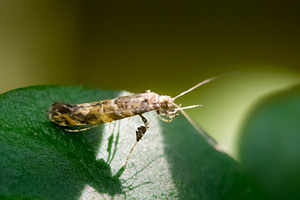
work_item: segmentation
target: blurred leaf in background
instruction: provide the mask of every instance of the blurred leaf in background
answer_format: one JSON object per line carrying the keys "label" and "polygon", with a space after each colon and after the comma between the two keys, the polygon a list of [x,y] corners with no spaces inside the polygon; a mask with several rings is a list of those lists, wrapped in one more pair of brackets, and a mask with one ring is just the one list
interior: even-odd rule
{"label": "blurred leaf in background", "polygon": [[243,127],[239,148],[240,150],[240,159],[246,170],[250,173],[254,180],[262,186],[270,195],[274,199],[300,199],[300,150],[299,146],[300,138],[300,86],[298,85],[293,87],[267,96],[259,101],[248,117]]}

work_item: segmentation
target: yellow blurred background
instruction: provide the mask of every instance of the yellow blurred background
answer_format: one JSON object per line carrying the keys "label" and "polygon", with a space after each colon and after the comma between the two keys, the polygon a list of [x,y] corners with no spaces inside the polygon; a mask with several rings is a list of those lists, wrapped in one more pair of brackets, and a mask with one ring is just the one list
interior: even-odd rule
{"label": "yellow blurred background", "polygon": [[205,79],[222,74],[226,75],[180,98],[176,102],[184,105],[203,104],[204,107],[187,111],[191,117],[206,130],[235,157],[235,144],[240,125],[251,106],[262,95],[299,83],[300,73],[300,16],[296,0],[277,2],[264,0],[258,1],[131,1],[110,2],[93,0],[78,1],[68,0],[63,1],[11,0],[13,1],[0,1],[0,92],[2,93],[16,88],[44,84],[85,85],[108,89],[127,90],[133,92],[140,92],[149,89],[158,93],[174,96]]}

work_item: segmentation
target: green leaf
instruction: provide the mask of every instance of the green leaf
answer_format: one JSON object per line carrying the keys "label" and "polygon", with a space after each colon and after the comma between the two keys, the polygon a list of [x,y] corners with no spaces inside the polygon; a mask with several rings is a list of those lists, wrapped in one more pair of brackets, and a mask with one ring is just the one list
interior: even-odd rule
{"label": "green leaf", "polygon": [[135,132],[138,126],[142,125],[141,119],[137,116],[107,124],[83,132],[71,133],[66,131],[61,127],[49,121],[46,114],[51,104],[57,101],[61,101],[73,104],[90,102],[113,98],[127,93],[124,92],[108,91],[79,87],[45,86],[37,86],[16,90],[0,95],[0,170],[0,197],[8,199],[106,199],[112,198],[118,199],[250,199],[262,197],[257,188],[250,184],[240,166],[227,155],[214,149],[206,141],[183,116],[176,117],[172,123],[160,122],[155,111],[144,114],[150,123],[150,128],[134,150],[126,170],[122,169],[130,149],[135,141]]}
{"label": "green leaf", "polygon": [[240,158],[246,169],[253,178],[264,190],[268,192],[270,199],[300,199],[300,150],[299,146],[300,140],[300,84],[295,87],[269,95],[262,99],[256,106],[250,114],[244,126],[240,142]]}

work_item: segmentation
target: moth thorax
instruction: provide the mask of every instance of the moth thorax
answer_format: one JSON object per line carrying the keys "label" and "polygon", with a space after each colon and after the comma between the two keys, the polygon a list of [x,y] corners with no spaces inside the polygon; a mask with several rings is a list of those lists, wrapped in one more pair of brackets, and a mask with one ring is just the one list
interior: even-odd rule
{"label": "moth thorax", "polygon": [[174,99],[172,97],[164,95],[160,96],[159,97],[159,104],[161,109],[169,109],[173,107],[173,103]]}

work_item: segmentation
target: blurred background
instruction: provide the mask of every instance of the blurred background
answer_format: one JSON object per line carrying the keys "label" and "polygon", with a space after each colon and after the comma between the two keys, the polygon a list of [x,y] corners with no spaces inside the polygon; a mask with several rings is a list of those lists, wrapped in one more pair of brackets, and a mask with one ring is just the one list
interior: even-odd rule
{"label": "blurred background", "polygon": [[17,88],[41,84],[86,85],[105,89],[124,90],[132,92],[140,92],[149,89],[158,93],[174,96],[205,79],[223,74],[220,78],[180,98],[176,102],[183,105],[203,104],[204,107],[187,111],[191,117],[224,146],[231,155],[236,158],[235,144],[240,125],[248,111],[258,98],[265,94],[291,86],[299,82],[300,74],[300,20],[298,1],[292,0],[278,2],[265,0],[259,1],[147,1],[101,1],[93,0],[77,1],[71,0],[59,1],[15,0],[9,1],[1,0],[0,6],[0,93]]}

